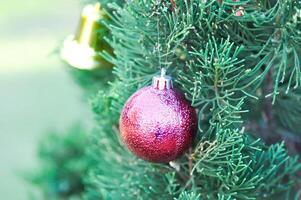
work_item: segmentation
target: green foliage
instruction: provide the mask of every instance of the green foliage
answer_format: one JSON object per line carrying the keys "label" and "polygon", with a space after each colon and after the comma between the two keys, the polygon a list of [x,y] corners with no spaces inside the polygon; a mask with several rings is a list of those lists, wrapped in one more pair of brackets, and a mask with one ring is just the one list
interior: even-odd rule
{"label": "green foliage", "polygon": [[181,193],[179,197],[180,198],[175,198],[175,200],[201,200],[200,197],[200,195],[196,195],[196,194],[192,192],[189,193],[185,191]]}
{"label": "green foliage", "polygon": [[38,169],[32,172],[28,178],[36,187],[40,188],[43,193],[44,198],[49,200],[56,199],[68,199],[78,197],[84,191],[85,187],[84,180],[88,169],[92,163],[89,157],[86,156],[85,151],[88,144],[88,139],[83,129],[78,126],[73,126],[65,135],[57,132],[51,132],[45,136],[40,143],[38,156],[40,160],[40,165]]}
{"label": "green foliage", "polygon": [[[277,135],[287,140],[288,131],[300,139],[300,89],[301,31],[300,2],[293,0],[250,1],[246,0],[235,1],[229,0],[188,0],[175,1],[175,8],[171,1],[145,0],[133,0],[125,3],[101,1],[109,11],[110,21],[104,22],[113,36],[105,39],[114,48],[114,56],[104,52],[102,56],[114,64],[113,74],[115,78],[91,99],[92,108],[96,115],[98,127],[91,136],[91,142],[83,159],[91,159],[93,164],[89,168],[89,175],[84,174],[86,182],[83,198],[88,200],[101,199],[169,199],[189,200],[210,199],[228,200],[237,199],[300,199],[300,175],[301,165],[297,156],[289,155],[284,142],[268,145],[253,135],[267,139]],[[198,113],[198,134],[194,145],[180,158],[167,164],[154,164],[140,160],[127,151],[118,136],[118,121],[120,112],[128,97],[138,89],[150,83],[151,79],[164,66],[175,80],[175,86],[182,91]],[[237,11],[244,12],[241,16],[236,15]]]}
{"label": "green foliage", "polygon": [[301,122],[300,124],[301,118],[301,93],[300,89],[293,91],[287,94],[280,95],[277,99],[275,103],[275,110],[276,116],[281,124],[284,128],[287,128],[293,133],[301,134],[300,129],[301,131]]}
{"label": "green foliage", "polygon": [[[175,11],[169,2],[136,0],[126,4],[122,8],[115,4],[108,5],[114,11],[111,15],[112,23],[107,23],[113,36],[109,41],[114,50],[115,57],[103,55],[114,64],[115,81],[111,83],[108,91],[101,92],[93,99],[92,104],[101,128],[96,138],[106,138],[106,145],[95,144],[94,159],[103,166],[93,169],[89,181],[93,187],[87,194],[86,199],[158,199],[289,199],[293,198],[298,172],[301,168],[297,157],[289,157],[283,143],[269,146],[247,134],[254,129],[245,130],[244,123],[251,115],[245,114],[258,105],[262,106],[257,111],[262,112],[264,96],[272,96],[275,103],[281,111],[278,115],[283,127],[288,127],[295,132],[299,115],[298,109],[291,112],[294,107],[282,102],[285,100],[297,105],[298,97],[283,97],[292,94],[288,89],[293,84],[298,87],[300,65],[298,54],[300,32],[292,28],[298,25],[300,19],[296,17],[297,9],[295,1],[252,2],[248,1],[224,1],[220,3],[216,1],[176,1]],[[156,74],[163,66],[175,77],[176,85],[198,111],[199,129],[196,143],[189,153],[170,164],[151,164],[135,158],[126,151],[118,139],[118,122],[119,114],[127,98],[136,90],[150,83],[152,76]],[[234,15],[239,6],[244,6],[244,15],[240,17]],[[279,13],[288,12],[284,21],[277,21]],[[266,78],[270,73],[272,88],[267,88]],[[275,39],[276,32],[280,30],[286,33]],[[266,131],[273,131],[282,127],[276,126]],[[286,53],[287,46],[291,48],[290,53]],[[104,156],[108,157],[109,161],[104,161]],[[104,131],[109,126],[111,130]],[[283,93],[281,88],[285,88]]]}

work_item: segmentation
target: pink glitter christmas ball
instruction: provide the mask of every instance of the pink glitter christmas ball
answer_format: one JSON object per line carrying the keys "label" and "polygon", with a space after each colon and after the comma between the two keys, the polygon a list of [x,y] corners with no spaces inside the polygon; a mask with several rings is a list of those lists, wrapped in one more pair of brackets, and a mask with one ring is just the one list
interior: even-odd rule
{"label": "pink glitter christmas ball", "polygon": [[182,94],[174,89],[159,89],[153,86],[149,86],[141,89],[132,95],[126,103],[121,114],[120,121],[120,131],[122,139],[132,153],[147,161],[163,163],[171,161],[183,154],[191,145],[196,133],[197,125],[197,116],[195,111],[186,100]]}

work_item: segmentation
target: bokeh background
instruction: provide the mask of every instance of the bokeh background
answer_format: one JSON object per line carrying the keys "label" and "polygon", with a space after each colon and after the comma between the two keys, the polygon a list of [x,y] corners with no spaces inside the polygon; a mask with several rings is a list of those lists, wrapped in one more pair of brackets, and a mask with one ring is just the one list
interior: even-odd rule
{"label": "bokeh background", "polygon": [[37,164],[36,151],[38,142],[48,129],[66,130],[74,121],[81,121],[88,127],[92,117],[88,106],[82,99],[81,89],[76,85],[60,60],[56,52],[65,36],[75,31],[78,21],[81,8],[80,1],[74,0],[2,0],[0,7],[0,127],[0,189],[1,199],[12,200],[25,200],[34,192],[28,183],[22,178],[22,174],[28,170],[32,170]]}

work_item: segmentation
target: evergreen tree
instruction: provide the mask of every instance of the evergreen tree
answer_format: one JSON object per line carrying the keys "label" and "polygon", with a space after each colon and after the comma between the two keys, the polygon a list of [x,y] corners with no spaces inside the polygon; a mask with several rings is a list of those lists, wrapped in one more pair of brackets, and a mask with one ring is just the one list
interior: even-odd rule
{"label": "evergreen tree", "polygon": [[[110,31],[105,40],[114,48],[114,56],[102,51],[102,56],[115,65],[109,84],[105,84],[96,92],[91,100],[91,104],[96,117],[97,127],[93,134],[89,134],[90,144],[84,147],[87,153],[85,157],[91,162],[87,173],[82,174],[85,181],[85,190],[78,195],[86,200],[103,199],[171,199],[187,200],[216,199],[222,200],[239,199],[301,199],[300,161],[297,154],[301,153],[301,71],[301,3],[296,0],[172,0],[168,1],[154,0],[134,0],[126,2],[100,0],[107,10],[110,20],[101,21]],[[141,160],[130,153],[119,139],[119,119],[120,113],[127,99],[140,88],[150,84],[153,76],[159,74],[162,67],[174,78],[175,87],[185,94],[186,98],[197,111],[198,117],[198,131],[194,144],[182,157],[167,164],[156,164]]]}

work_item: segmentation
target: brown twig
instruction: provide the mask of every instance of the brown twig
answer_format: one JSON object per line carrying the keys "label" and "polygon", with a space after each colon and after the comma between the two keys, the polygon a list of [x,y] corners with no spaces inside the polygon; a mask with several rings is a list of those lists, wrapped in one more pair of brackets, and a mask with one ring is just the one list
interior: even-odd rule
{"label": "brown twig", "polygon": [[174,11],[176,7],[176,5],[175,0],[170,0],[172,11]]}

